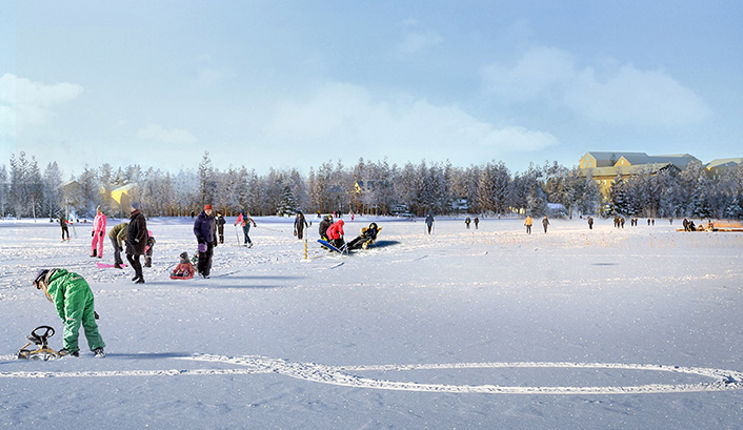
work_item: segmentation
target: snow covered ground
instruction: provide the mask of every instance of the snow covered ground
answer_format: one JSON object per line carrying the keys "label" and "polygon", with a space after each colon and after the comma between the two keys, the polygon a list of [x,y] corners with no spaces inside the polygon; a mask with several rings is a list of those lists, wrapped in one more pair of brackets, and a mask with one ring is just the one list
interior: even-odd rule
{"label": "snow covered ground", "polygon": [[[531,236],[524,233],[521,220],[482,220],[479,230],[465,230],[462,219],[437,220],[433,236],[424,235],[424,223],[383,219],[378,246],[349,256],[330,255],[316,246],[317,224],[310,227],[309,260],[304,260],[304,243],[293,237],[289,219],[257,218],[258,227],[251,230],[254,248],[238,247],[233,226],[226,225],[226,245],[217,247],[210,280],[172,281],[167,277],[180,252],[197,250],[189,219],[153,219],[147,224],[157,238],[152,269],[145,269],[146,285],[131,284],[132,270],[98,269],[90,255],[89,226],[78,224],[71,243],[60,243],[58,224],[0,221],[0,345],[0,428],[27,426],[67,428],[743,428],[743,233],[679,233],[663,219],[655,225],[613,229],[610,220],[599,220],[591,232],[582,220],[554,220],[547,235],[538,224]],[[41,267],[62,267],[82,274],[94,289],[101,333],[107,343],[105,360],[94,360],[81,335],[82,357],[43,362],[15,360],[15,354],[32,328],[45,323],[59,329],[50,346],[61,348],[61,323],[53,307],[30,282]],[[346,224],[347,239],[354,237],[369,218]],[[104,262],[114,262],[108,240],[104,247]]]}

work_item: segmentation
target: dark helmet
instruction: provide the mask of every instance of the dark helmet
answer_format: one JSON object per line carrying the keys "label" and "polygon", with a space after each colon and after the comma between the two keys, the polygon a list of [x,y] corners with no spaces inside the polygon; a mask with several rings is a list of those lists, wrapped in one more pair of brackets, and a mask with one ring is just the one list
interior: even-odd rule
{"label": "dark helmet", "polygon": [[40,287],[40,282],[44,280],[44,279],[47,275],[49,271],[49,269],[42,269],[38,271],[36,276],[33,282],[33,284],[38,290]]}

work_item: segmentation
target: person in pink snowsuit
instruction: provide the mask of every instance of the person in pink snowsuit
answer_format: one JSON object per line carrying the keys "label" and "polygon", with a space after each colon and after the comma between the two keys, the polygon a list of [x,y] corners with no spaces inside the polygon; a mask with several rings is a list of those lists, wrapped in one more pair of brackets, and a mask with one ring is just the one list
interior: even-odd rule
{"label": "person in pink snowsuit", "polygon": [[95,257],[102,258],[102,254],[104,239],[106,228],[106,224],[107,218],[105,214],[100,210],[100,205],[97,208],[97,214],[94,220],[93,226],[92,237],[92,241],[91,245],[92,249],[91,257]]}

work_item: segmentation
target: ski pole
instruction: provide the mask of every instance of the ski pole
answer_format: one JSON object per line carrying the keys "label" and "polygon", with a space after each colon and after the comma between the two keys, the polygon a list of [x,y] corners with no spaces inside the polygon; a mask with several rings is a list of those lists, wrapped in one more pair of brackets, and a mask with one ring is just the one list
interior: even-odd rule
{"label": "ski pole", "polygon": [[235,234],[236,232],[237,245],[240,246],[240,242],[238,230],[236,224],[235,226]]}

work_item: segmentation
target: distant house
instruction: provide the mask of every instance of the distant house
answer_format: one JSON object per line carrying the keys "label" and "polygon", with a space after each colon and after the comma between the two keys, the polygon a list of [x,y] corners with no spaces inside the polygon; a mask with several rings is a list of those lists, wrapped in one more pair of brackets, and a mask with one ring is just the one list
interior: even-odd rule
{"label": "distant house", "polygon": [[725,158],[721,159],[716,159],[706,164],[705,167],[708,170],[714,175],[718,175],[724,171],[731,169],[734,169],[743,164],[743,158]]}
{"label": "distant house", "polygon": [[609,199],[611,187],[617,177],[626,178],[645,172],[656,174],[664,170],[673,170],[680,171],[687,167],[690,162],[699,160],[689,154],[672,154],[651,156],[643,152],[607,152],[593,151],[585,154],[579,161],[579,166],[581,174],[587,177],[591,177],[597,184],[600,192],[605,199]]}
{"label": "distant house", "polygon": [[75,204],[79,201],[81,192],[81,187],[79,183],[75,180],[71,180],[60,184],[59,189],[61,196],[62,208],[64,211],[65,216],[70,216],[69,215],[74,208]]}

